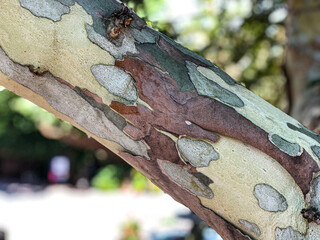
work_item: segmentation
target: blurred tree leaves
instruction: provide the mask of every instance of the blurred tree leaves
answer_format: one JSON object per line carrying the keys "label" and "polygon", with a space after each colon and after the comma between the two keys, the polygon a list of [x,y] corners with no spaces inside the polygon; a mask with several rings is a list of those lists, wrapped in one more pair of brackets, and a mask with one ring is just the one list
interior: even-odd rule
{"label": "blurred tree leaves", "polygon": [[24,99],[19,97],[13,93],[3,89],[0,94],[0,153],[15,156],[31,157],[34,159],[39,159],[49,157],[50,152],[53,152],[62,147],[65,147],[63,143],[58,142],[47,139],[43,139],[36,126],[38,121],[42,118],[46,118],[46,121],[59,121],[50,114]]}
{"label": "blurred tree leaves", "polygon": [[92,178],[91,183],[92,186],[98,189],[105,190],[114,190],[118,189],[122,187],[126,188],[129,182],[131,188],[138,192],[145,191],[158,192],[160,188],[158,188],[153,184],[143,175],[135,169],[130,167],[125,164],[108,164],[108,165],[100,169],[94,177]]}
{"label": "blurred tree leaves", "polygon": [[120,187],[125,176],[125,169],[118,165],[110,164],[99,170],[99,171],[93,178],[91,182],[91,185],[96,188],[104,190],[114,190],[119,188]]}

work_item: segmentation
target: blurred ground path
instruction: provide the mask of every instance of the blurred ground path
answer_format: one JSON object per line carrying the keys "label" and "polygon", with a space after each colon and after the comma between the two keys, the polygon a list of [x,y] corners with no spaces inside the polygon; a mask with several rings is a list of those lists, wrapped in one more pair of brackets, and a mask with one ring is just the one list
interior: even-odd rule
{"label": "blurred ground path", "polygon": [[140,224],[141,230],[141,239],[146,240],[150,239],[151,233],[165,231],[178,231],[185,232],[189,231],[192,226],[190,221],[186,219],[179,219],[173,218],[178,214],[188,213],[188,209],[176,202],[169,196],[162,193],[153,194],[141,193],[135,193],[130,191],[108,192],[97,191],[93,189],[85,190],[79,190],[60,185],[54,185],[35,193],[20,193],[8,194],[0,191],[0,228],[6,231],[6,240],[68,240],[72,239],[81,240],[119,240],[121,233],[121,228],[124,223],[130,220],[135,220]]}

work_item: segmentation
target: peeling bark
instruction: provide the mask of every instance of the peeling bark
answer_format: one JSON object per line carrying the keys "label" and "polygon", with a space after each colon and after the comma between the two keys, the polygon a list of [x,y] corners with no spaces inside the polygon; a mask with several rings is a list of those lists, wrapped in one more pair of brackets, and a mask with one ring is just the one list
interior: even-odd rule
{"label": "peeling bark", "polygon": [[[121,15],[127,12],[117,1],[55,0],[42,1],[45,7],[41,8],[37,0],[0,0],[0,84],[32,101],[79,128],[124,159],[177,201],[187,206],[215,229],[225,239],[285,239],[288,235],[306,239],[319,233],[320,229],[308,222],[300,212],[304,209],[318,207],[318,201],[314,200],[317,195],[317,174],[319,170],[320,136],[304,127],[298,122],[247,90],[215,65],[150,28],[136,15],[130,12],[130,21]],[[117,32],[116,36],[110,36],[110,21]],[[308,202],[311,195],[313,200]]]}

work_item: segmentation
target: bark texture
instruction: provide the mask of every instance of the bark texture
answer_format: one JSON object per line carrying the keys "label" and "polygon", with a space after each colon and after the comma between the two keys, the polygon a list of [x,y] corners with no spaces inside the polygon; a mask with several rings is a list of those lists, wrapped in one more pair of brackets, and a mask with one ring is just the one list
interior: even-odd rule
{"label": "bark texture", "polygon": [[[320,239],[320,228],[314,223],[319,208],[318,183],[320,148],[320,136],[306,128],[295,120],[258,97],[239,84],[215,65],[150,28],[136,15],[113,0],[78,1],[70,0],[0,0],[0,84],[37,104],[79,128],[123,158],[176,200],[188,207],[207,222],[225,239]],[[309,209],[304,215],[300,213],[302,209]]]}
{"label": "bark texture", "polygon": [[292,107],[291,115],[303,123],[304,125],[318,133],[320,132],[320,58],[320,28],[319,24],[320,18],[320,3],[316,0],[297,0],[299,1],[289,0],[288,3],[288,16],[286,25],[288,41],[286,53],[286,70],[289,78],[291,89],[290,88]]}

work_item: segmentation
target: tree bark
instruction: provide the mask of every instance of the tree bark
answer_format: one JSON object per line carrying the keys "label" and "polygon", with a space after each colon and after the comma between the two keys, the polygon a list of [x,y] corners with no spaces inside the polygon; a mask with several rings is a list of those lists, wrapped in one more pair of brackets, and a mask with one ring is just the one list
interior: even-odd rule
{"label": "tree bark", "polygon": [[187,206],[209,224],[225,239],[320,239],[320,230],[317,224],[318,220],[320,136],[306,128],[295,120],[258,97],[239,84],[215,65],[147,26],[139,17],[113,0],[98,1],[76,0],[0,0],[0,84],[26,98],[79,128],[124,159],[177,201]]}
{"label": "tree bark", "polygon": [[303,0],[296,1],[290,0],[288,2],[288,16],[286,25],[288,40],[285,59],[287,74],[289,76],[292,107],[291,115],[309,128],[319,133],[320,131],[320,97],[319,93],[320,89],[320,31],[319,23],[320,19],[320,6],[319,1],[315,0],[311,1]]}

